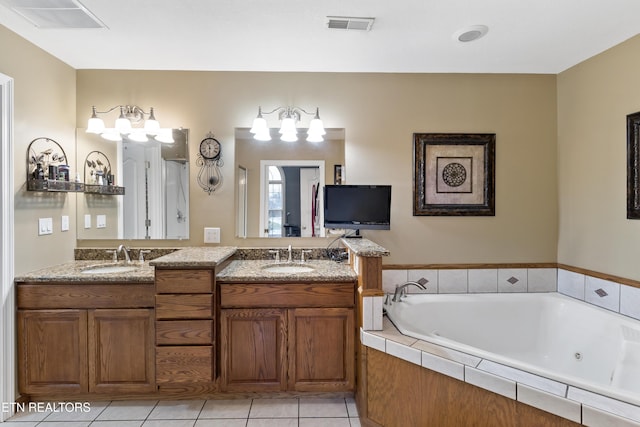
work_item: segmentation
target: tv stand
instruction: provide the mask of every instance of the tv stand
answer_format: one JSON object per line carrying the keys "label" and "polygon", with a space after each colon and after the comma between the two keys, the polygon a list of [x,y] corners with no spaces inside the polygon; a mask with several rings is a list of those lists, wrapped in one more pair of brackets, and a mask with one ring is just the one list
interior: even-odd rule
{"label": "tv stand", "polygon": [[345,235],[344,238],[360,238],[364,237],[360,234],[360,230],[358,229],[355,230],[357,231],[353,234],[349,235]]}

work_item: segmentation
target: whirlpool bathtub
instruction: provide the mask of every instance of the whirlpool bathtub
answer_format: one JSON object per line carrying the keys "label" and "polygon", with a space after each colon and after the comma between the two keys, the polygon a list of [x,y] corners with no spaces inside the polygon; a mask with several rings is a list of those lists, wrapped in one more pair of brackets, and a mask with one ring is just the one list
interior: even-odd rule
{"label": "whirlpool bathtub", "polygon": [[640,405],[640,322],[557,293],[523,294],[412,294],[401,301],[385,307],[389,318],[403,334],[587,390],[634,404]]}

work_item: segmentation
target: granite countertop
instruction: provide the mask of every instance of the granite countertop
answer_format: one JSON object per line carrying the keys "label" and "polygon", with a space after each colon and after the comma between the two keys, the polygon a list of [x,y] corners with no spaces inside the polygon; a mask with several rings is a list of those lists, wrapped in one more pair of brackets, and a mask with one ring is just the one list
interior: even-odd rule
{"label": "granite countertop", "polygon": [[235,254],[237,247],[229,247],[221,246],[219,247],[188,247],[157,258],[150,261],[150,265],[156,267],[170,267],[174,268],[187,267],[214,267]]}
{"label": "granite countertop", "polygon": [[[293,281],[334,282],[357,281],[357,275],[348,264],[338,263],[334,261],[326,260],[311,260],[304,263],[295,262],[291,263],[281,263],[277,264],[272,260],[234,260],[216,276],[216,281],[237,283],[248,282],[273,282],[284,281],[288,282]],[[271,266],[299,266],[312,267],[313,271],[308,272],[288,273],[278,273],[270,272],[264,268]]]}
{"label": "granite countertop", "polygon": [[[150,266],[148,262],[140,263],[136,261],[128,264],[123,261],[116,263],[109,261],[74,261],[54,266],[41,269],[20,275],[15,278],[15,282],[97,282],[101,283],[105,282],[150,283],[154,283],[154,268]],[[132,271],[108,273],[92,274],[83,273],[83,270],[87,270],[93,268],[102,266],[125,266],[136,267]]]}
{"label": "granite countertop", "polygon": [[386,249],[367,239],[363,238],[342,238],[341,240],[345,247],[349,249],[354,253],[359,256],[368,257],[374,257],[389,256],[390,252]]}

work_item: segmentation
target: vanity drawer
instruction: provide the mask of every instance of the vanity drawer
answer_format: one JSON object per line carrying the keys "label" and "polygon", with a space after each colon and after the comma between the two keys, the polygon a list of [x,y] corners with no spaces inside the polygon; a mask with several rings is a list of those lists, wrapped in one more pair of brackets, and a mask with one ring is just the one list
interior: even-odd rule
{"label": "vanity drawer", "polygon": [[161,320],[156,322],[156,345],[191,345],[206,344],[210,345],[212,342],[213,321],[209,320]]}
{"label": "vanity drawer", "polygon": [[188,294],[201,293],[213,293],[213,275],[211,270],[193,270],[185,269],[183,270],[156,270],[155,276],[156,288],[156,293],[184,293]]}
{"label": "vanity drawer", "polygon": [[156,383],[187,383],[210,382],[213,380],[213,346],[167,346],[165,347],[156,347]]}
{"label": "vanity drawer", "polygon": [[156,295],[156,319],[211,319],[213,316],[213,296],[210,294],[179,294],[177,295],[167,294]]}
{"label": "vanity drawer", "polygon": [[221,308],[240,307],[353,307],[355,303],[355,283],[321,283],[299,284],[269,283],[260,284],[252,283],[250,284],[220,284]]}

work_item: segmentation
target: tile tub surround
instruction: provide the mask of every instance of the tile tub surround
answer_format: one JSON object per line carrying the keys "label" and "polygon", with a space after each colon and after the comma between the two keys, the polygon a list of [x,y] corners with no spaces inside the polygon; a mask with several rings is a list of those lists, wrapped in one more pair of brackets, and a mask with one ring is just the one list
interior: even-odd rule
{"label": "tile tub surround", "polygon": [[[578,423],[583,422],[587,425],[640,426],[640,407],[614,399],[583,390],[552,380],[441,346],[402,335],[385,316],[383,331],[360,331],[360,338],[363,345],[459,380],[568,419]],[[585,423],[588,419],[598,420],[598,424]]]}
{"label": "tile tub surround", "polygon": [[635,319],[640,321],[640,287],[624,284],[622,278],[619,282],[561,268],[479,268],[411,269],[383,269],[382,274],[384,293],[393,293],[396,285],[400,285],[408,281],[417,281],[422,283],[428,288],[424,291],[412,286],[406,290],[410,293],[484,293],[535,292],[557,292]]}
{"label": "tile tub surround", "polygon": [[84,427],[88,426],[141,427],[178,427],[183,426],[210,427],[217,426],[222,427],[303,426],[360,427],[360,423],[354,399],[350,397],[344,398],[270,398],[211,400],[195,399],[191,400],[90,402],[90,412],[67,412],[39,411],[18,413],[2,425],[27,427],[32,426],[57,426],[64,427],[73,426]]}

